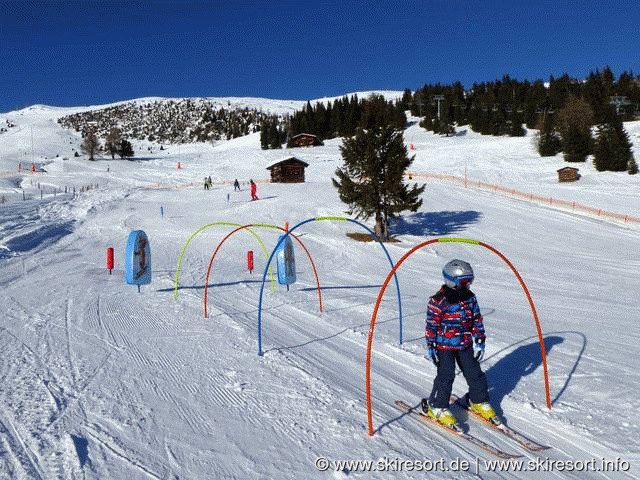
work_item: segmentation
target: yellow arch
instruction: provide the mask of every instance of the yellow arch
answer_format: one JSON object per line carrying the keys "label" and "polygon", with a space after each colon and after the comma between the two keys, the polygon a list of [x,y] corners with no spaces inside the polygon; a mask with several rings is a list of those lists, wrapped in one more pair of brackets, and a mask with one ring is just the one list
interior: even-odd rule
{"label": "yellow arch", "polygon": [[[243,225],[230,222],[221,222],[223,221],[207,224],[201,227],[189,236],[180,254],[176,270],[174,288],[174,297],[177,298],[179,291],[178,287],[179,285],[179,276],[180,268],[183,256],[189,244],[194,237],[205,229],[209,227],[221,225],[228,226],[240,227]],[[248,231],[257,239],[263,250],[267,259],[269,254],[262,240],[255,232],[250,229],[245,229]],[[273,272],[271,268],[270,272],[272,291],[275,289],[274,285]]]}

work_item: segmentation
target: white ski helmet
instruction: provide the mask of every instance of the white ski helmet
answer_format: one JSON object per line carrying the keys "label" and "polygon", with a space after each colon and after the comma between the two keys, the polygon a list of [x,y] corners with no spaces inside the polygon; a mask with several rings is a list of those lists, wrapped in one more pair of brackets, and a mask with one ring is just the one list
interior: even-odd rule
{"label": "white ski helmet", "polygon": [[455,259],[448,262],[443,268],[442,272],[447,286],[454,289],[463,287],[468,289],[474,279],[474,275],[473,270],[470,264],[464,261],[457,259]]}

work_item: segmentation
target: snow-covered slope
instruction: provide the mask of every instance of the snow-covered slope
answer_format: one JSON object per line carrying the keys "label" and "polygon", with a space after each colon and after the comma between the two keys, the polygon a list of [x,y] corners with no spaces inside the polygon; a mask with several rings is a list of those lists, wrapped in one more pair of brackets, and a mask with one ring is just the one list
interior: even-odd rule
{"label": "snow-covered slope", "polygon": [[[637,478],[640,467],[639,383],[640,306],[635,300],[640,264],[640,227],[443,181],[428,181],[421,211],[404,215],[393,227],[399,242],[385,245],[394,262],[424,240],[445,236],[478,239],[500,250],[517,268],[532,295],[542,325],[548,355],[552,409],[547,411],[540,353],[531,310],[520,285],[507,265],[491,251],[470,244],[434,243],[411,256],[398,271],[402,300],[404,344],[398,345],[399,312],[394,290],[388,288],[377,317],[371,374],[375,437],[368,437],[365,398],[365,353],[373,305],[391,266],[379,244],[350,241],[345,233],[364,230],[351,222],[312,221],[295,230],[310,253],[320,281],[324,311],[320,312],[315,276],[305,252],[296,246],[297,282],[289,288],[265,286],[262,307],[263,357],[258,356],[258,303],[267,256],[277,241],[279,230],[261,227],[231,235],[220,248],[206,280],[210,257],[235,224],[267,224],[282,227],[322,216],[345,216],[330,179],[340,164],[339,139],[316,148],[261,151],[257,133],[216,146],[195,144],[161,150],[150,144],[136,145],[136,161],[89,161],[69,155],[81,140],[55,122],[70,110],[37,106],[0,116],[16,125],[0,135],[0,191],[7,201],[0,205],[0,347],[0,476],[8,478],[120,479],[289,478]],[[472,422],[464,422],[470,431],[493,445],[522,455],[524,464],[489,472],[492,458],[466,444],[445,438],[402,415],[391,405],[399,397],[414,405],[430,391],[435,369],[426,359],[423,335],[426,301],[440,286],[442,265],[455,256],[471,262],[477,275],[474,285],[489,333],[484,363],[494,403],[509,425],[553,448],[535,455]],[[463,176],[635,216],[640,214],[637,196],[640,178],[622,173],[597,173],[590,164],[579,165],[582,177],[576,184],[558,184],[555,170],[564,165],[561,159],[539,159],[530,138],[493,138],[472,133],[442,139],[412,125],[405,133],[406,143],[415,145],[413,171]],[[129,231],[144,229],[151,243],[153,282],[139,292],[123,280],[125,248]],[[308,162],[305,184],[269,184],[266,165],[289,154]],[[176,270],[183,246],[194,232],[208,224],[189,244],[180,262],[178,297],[173,296]],[[47,173],[17,172],[18,161],[30,165],[35,157]],[[626,124],[636,152],[640,151],[640,122]],[[115,269],[110,276],[106,268],[106,248],[115,248]],[[248,179],[258,180],[258,202],[249,202]],[[247,272],[247,250],[254,251],[255,271]],[[205,191],[200,181],[207,175],[215,181],[213,189]],[[368,473],[366,464],[337,465],[340,460],[373,462]],[[465,393],[464,378],[458,376],[453,392]],[[203,319],[205,282],[210,316]],[[232,179],[240,179],[244,190],[234,193]]]}

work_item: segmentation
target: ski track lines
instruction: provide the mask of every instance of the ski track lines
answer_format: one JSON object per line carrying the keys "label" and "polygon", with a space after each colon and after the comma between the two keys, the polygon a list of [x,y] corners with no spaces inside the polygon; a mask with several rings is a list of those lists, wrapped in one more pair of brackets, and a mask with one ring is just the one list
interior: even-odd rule
{"label": "ski track lines", "polygon": [[[340,309],[342,317],[307,313],[293,305],[270,300],[264,314],[263,334],[269,345],[262,362],[255,354],[255,320],[257,312],[255,285],[244,285],[240,293],[237,286],[217,288],[215,318],[183,320],[184,313],[166,317],[144,307],[144,300],[136,294],[103,295],[87,302],[81,313],[84,330],[67,331],[67,338],[76,339],[79,332],[101,341],[98,357],[111,359],[104,368],[114,368],[120,354],[132,359],[123,361],[129,370],[122,382],[138,379],[135,385],[122,385],[110,400],[122,404],[133,403],[123,413],[135,422],[136,409],[144,408],[146,398],[163,410],[153,417],[166,419],[165,438],[150,439],[164,446],[161,450],[149,446],[97,412],[70,418],[90,441],[89,457],[109,455],[120,461],[102,461],[99,468],[108,468],[112,479],[138,472],[136,478],[169,478],[177,472],[187,476],[189,462],[206,465],[205,470],[238,477],[232,463],[218,464],[215,453],[207,451],[200,459],[189,459],[182,471],[171,458],[157,458],[157,451],[172,452],[171,456],[181,458],[180,442],[219,440],[214,419],[208,413],[207,404],[225,407],[239,431],[251,432],[251,438],[272,437],[273,431],[299,451],[329,440],[314,437],[314,431],[301,430],[299,425],[309,425],[308,417],[298,423],[295,418],[316,411],[318,419],[311,424],[314,430],[327,433],[327,423],[335,421],[336,442],[344,442],[344,431],[365,434],[364,371],[366,337],[359,311],[353,327],[343,326],[354,323],[352,312]],[[372,449],[384,447],[381,456],[395,450],[402,459],[411,451],[415,458],[456,458],[472,459],[479,454],[463,443],[445,438],[399,416],[391,404],[396,397],[415,400],[430,390],[431,368],[425,360],[379,339],[374,345],[372,368],[375,424],[386,424],[371,442]],[[1,432],[6,438],[1,445],[11,465],[2,471],[24,472],[25,478],[68,478],[79,469],[68,434],[60,437],[35,424],[34,429],[45,433],[37,440],[50,443],[47,448],[28,448],[32,440],[20,425],[33,425],[35,420],[12,422],[0,410]],[[583,460],[601,457],[602,447],[594,442],[589,451],[571,445],[581,434],[575,430],[539,433],[532,423],[545,413],[534,409],[531,415],[518,419],[523,431],[557,448],[543,457]],[[41,384],[22,385],[19,372],[6,375],[4,368],[1,374],[24,388],[14,403],[34,400],[27,409],[49,419],[58,407],[50,389]],[[281,386],[266,385],[252,376],[243,382],[248,356],[255,356],[258,368],[276,369],[284,375]],[[11,336],[1,335],[10,357],[24,358],[24,368],[41,370],[33,353]],[[229,337],[229,348],[215,352],[205,339],[215,330],[241,332],[241,339]],[[261,446],[247,453],[233,433],[226,433],[230,451],[241,450],[241,458],[258,459],[274,446]],[[185,322],[203,323],[202,335],[191,335],[181,341],[191,342],[193,349],[171,348],[191,326]],[[52,441],[65,442],[67,463],[50,461],[49,452],[61,451]],[[479,432],[493,444],[520,451],[494,432]],[[80,345],[67,346],[69,361],[77,365]],[[506,398],[503,404],[507,418],[517,419],[508,413],[519,405]],[[590,473],[570,478],[609,478],[601,474]],[[75,302],[66,304],[66,316],[73,318]],[[199,377],[184,372],[197,365],[201,372]],[[287,380],[290,375],[303,375],[304,382]],[[310,386],[303,393],[292,390],[301,384]],[[525,478],[549,478],[549,473],[529,476]],[[551,473],[558,478],[569,478],[566,473]],[[502,478],[518,478],[516,474],[504,474]],[[316,307],[309,299],[309,310]],[[39,340],[53,342],[52,337]]]}
{"label": "ski track lines", "polygon": [[0,434],[2,437],[0,445],[0,463],[3,467],[2,470],[10,472],[12,476],[18,477],[43,479],[47,478],[42,473],[38,458],[25,444],[21,437],[17,432],[11,422],[4,420],[0,417]]}
{"label": "ski track lines", "polygon": [[[121,354],[132,359],[125,362],[141,380],[135,387],[142,387],[143,392],[133,393],[133,401],[143,404],[146,396],[160,397],[165,418],[178,417],[170,421],[178,432],[186,427],[198,438],[215,436],[215,421],[207,413],[207,405],[223,406],[239,427],[259,436],[265,430],[275,432],[287,441],[309,448],[308,431],[300,431],[296,416],[319,410],[324,411],[313,424],[318,430],[327,429],[322,420],[341,418],[339,429],[364,430],[366,424],[364,405],[364,364],[366,337],[359,311],[355,327],[332,325],[332,315],[309,314],[290,304],[270,304],[264,314],[263,334],[270,345],[264,358],[268,368],[279,368],[282,359],[296,370],[284,366],[285,375],[304,375],[306,380],[291,385],[310,384],[309,392],[275,391],[251,378],[247,387],[242,380],[244,362],[234,360],[236,352],[216,352],[206,343],[206,338],[192,337],[194,352],[190,357],[187,349],[176,349],[183,357],[175,356],[170,346],[190,325],[179,324],[178,315],[168,319],[141,306],[138,295],[117,294],[93,299],[86,304],[83,314],[86,330],[67,332],[67,340],[83,333],[102,339],[101,346],[115,356],[107,368],[111,368]],[[398,456],[405,459],[408,451],[413,451],[415,458],[460,457],[470,460],[479,454],[460,441],[447,439],[399,416],[390,405],[395,398],[417,399],[429,391],[431,374],[424,359],[379,340],[374,345],[372,368],[375,424],[387,424],[371,442],[384,443],[385,453],[399,448]],[[112,478],[138,471],[141,477],[166,478],[180,471],[172,460],[158,458],[145,444],[126,435],[100,416],[89,423],[90,413],[84,418],[72,417],[89,440],[121,462],[102,462],[102,467],[111,469]],[[0,429],[3,436],[2,450],[9,452],[4,461],[12,464],[2,471],[23,472],[26,478],[67,478],[78,473],[77,457],[67,435],[60,439],[46,428],[35,427],[44,433],[39,442],[66,442],[67,462],[51,462],[49,452],[60,451],[60,447],[30,449],[28,432],[21,438],[17,427],[0,411]],[[239,346],[231,338],[229,348],[251,349],[255,346],[256,285],[244,287],[242,291],[218,288],[215,303],[218,314],[215,319],[191,321],[214,323],[227,329],[240,322],[245,342]],[[602,446],[594,442],[588,451],[571,445],[581,434],[558,424],[558,431],[546,434],[536,429],[531,420],[544,414],[533,410],[531,417],[518,418],[518,428],[524,422],[523,431],[540,440],[547,438],[556,449],[545,453],[543,458],[584,460],[602,457]],[[32,401],[27,410],[48,417],[55,415],[57,406],[51,390],[42,385],[21,385],[18,372],[7,375],[25,389],[18,395],[20,402]],[[41,370],[33,353],[14,339],[3,351],[25,359],[26,368]],[[190,459],[213,471],[233,477],[239,473],[216,461],[215,456],[203,455],[202,459]],[[496,432],[473,432],[483,434],[493,444],[519,451]],[[201,365],[202,372],[197,383],[186,383],[183,378],[194,379],[193,373],[184,376],[184,369]],[[179,439],[165,437],[164,447],[180,455]],[[270,405],[274,398],[297,403],[291,411]],[[67,345],[68,363],[79,361],[71,355],[78,346]],[[601,474],[589,473],[571,478],[611,478]],[[508,419],[517,420],[509,411],[508,398],[502,403]],[[74,303],[67,303],[65,316],[73,315]],[[341,323],[355,323],[346,310]],[[525,478],[548,478],[550,472],[533,476]],[[551,474],[558,478],[569,478],[565,472]],[[257,458],[257,454],[243,452],[243,457]],[[97,455],[95,447],[89,447],[89,456]],[[254,356],[256,352],[247,350],[244,355]],[[345,412],[344,403],[354,405]],[[6,342],[12,336],[2,335]],[[53,338],[40,338],[50,343]]]}
{"label": "ski track lines", "polygon": [[[358,408],[364,403],[364,361],[366,349],[366,335],[351,328],[341,328],[289,305],[281,305],[264,312],[263,336],[268,342],[265,358],[280,352],[296,367],[331,389],[333,385],[348,386],[349,391],[328,393],[319,399],[332,409],[333,396],[340,396],[344,402],[352,401]],[[439,438],[440,434],[427,431],[423,427],[404,420],[391,405],[394,399],[408,392],[408,398],[419,398],[430,391],[431,375],[425,369],[424,361],[412,353],[403,351],[394,345],[374,343],[372,358],[372,382],[374,406],[374,421],[381,430],[377,436],[398,435],[397,428],[413,432],[411,447],[421,453],[416,459],[425,456],[425,447],[444,457],[459,456],[461,451],[468,455],[467,459],[476,458],[480,453],[456,439],[428,441],[428,437]],[[525,451],[507,440],[499,433],[484,429],[469,421],[473,433],[502,448],[521,453],[524,461],[547,457],[553,460],[588,460],[602,457],[603,446],[596,442],[589,442],[590,448],[575,447],[584,443],[581,432],[570,431],[558,422],[556,431],[548,432],[536,427],[534,422],[538,416],[543,423],[550,421],[545,413],[536,409],[532,410],[530,418],[510,414],[509,402],[515,410],[517,404],[506,398],[503,404],[507,418],[512,420],[517,428],[555,447],[538,455]],[[633,478],[622,472],[613,477],[597,472],[553,472],[527,472],[526,478]],[[238,302],[217,297],[216,306],[237,321]],[[365,410],[351,412],[355,417],[353,428],[365,425]],[[510,472],[492,478],[521,478],[522,473]],[[240,314],[245,317],[254,315],[252,311]],[[249,318],[243,325],[250,326]],[[243,304],[252,305],[244,299]],[[394,433],[387,433],[390,427]],[[459,377],[458,383],[465,381]]]}
{"label": "ski track lines", "polygon": [[[132,362],[145,371],[140,396],[153,395],[156,399],[152,403],[165,410],[164,415],[173,417],[170,423],[175,424],[175,428],[167,427],[172,431],[190,431],[195,434],[194,438],[220,438],[220,433],[216,431],[215,418],[211,418],[209,406],[223,407],[228,413],[226,421],[230,421],[236,425],[238,431],[247,430],[251,438],[259,437],[272,438],[275,433],[302,445],[306,442],[306,434],[299,431],[299,425],[305,425],[308,409],[298,409],[284,417],[274,405],[274,399],[293,398],[298,402],[306,400],[307,396],[285,390],[284,394],[273,391],[274,385],[263,385],[252,378],[243,379],[247,357],[253,360],[254,352],[247,349],[247,345],[239,346],[230,342],[228,351],[214,351],[205,340],[191,339],[193,353],[189,356],[189,349],[177,349],[184,357],[173,357],[170,348],[165,349],[160,337],[154,337],[157,343],[154,348],[149,342],[140,339],[136,346],[135,341],[123,342],[125,349],[124,353],[132,358]],[[225,472],[231,466],[217,463],[215,455],[204,454],[201,458],[191,460],[208,466],[218,473]],[[256,456],[253,450],[274,448],[267,441],[262,447],[243,453],[243,458]],[[247,446],[235,443],[234,438],[228,438],[229,443],[236,449],[246,450]],[[184,369],[191,369],[198,364],[199,377],[190,370],[188,376]],[[225,325],[223,320],[223,327],[232,329],[237,334],[235,322]],[[229,477],[242,476],[243,472],[229,472]],[[171,449],[174,455],[179,455],[179,446]],[[295,422],[295,414],[303,417],[300,422]],[[103,319],[107,309],[102,301]],[[186,438],[181,441],[191,442],[196,440]],[[247,387],[258,390],[246,392]],[[258,461],[256,466],[257,472],[261,468]],[[174,333],[168,341],[175,341]],[[244,362],[236,360],[238,354]],[[185,377],[192,383],[185,383]],[[255,338],[251,338],[251,347]]]}
{"label": "ski track lines", "polygon": [[[125,386],[134,397],[133,402],[146,403],[145,398],[163,412],[158,414],[170,420],[167,431],[190,431],[197,438],[208,438],[216,432],[215,418],[210,418],[208,404],[226,408],[232,416],[236,414],[256,427],[263,428],[258,415],[242,416],[247,407],[247,395],[242,393],[242,388],[233,378],[240,365],[226,359],[222,360],[219,353],[212,350],[205,341],[200,341],[197,335],[188,335],[183,339],[177,334],[184,325],[171,325],[154,311],[148,310],[121,296],[109,297],[100,297],[99,301],[91,302],[86,312],[88,325],[121,355],[128,357],[123,363],[128,365],[128,371],[124,373],[123,383],[136,382],[134,386]],[[91,438],[117,457],[128,458],[128,450],[116,447],[107,434],[97,435],[94,428],[90,428]],[[190,342],[193,349],[171,347],[173,342]],[[165,479],[161,470],[152,467],[153,474]],[[201,372],[200,377],[194,376],[194,364]],[[138,468],[143,464],[142,460],[131,461]],[[279,428],[287,427],[283,421]],[[117,440],[117,434],[113,432],[112,437]]]}
{"label": "ski track lines", "polygon": [[0,400],[0,433],[2,453],[0,463],[4,465],[3,471],[12,471],[16,478],[33,478],[37,479],[60,478],[77,478],[79,465],[73,451],[72,439],[58,428],[48,428],[58,415],[60,406],[48,385],[40,375],[33,375],[34,371],[43,371],[41,363],[32,350],[2,327],[0,334],[0,346],[3,354],[0,358],[0,381],[14,387],[3,391]]}
{"label": "ski track lines", "polygon": [[[323,404],[312,408],[326,408],[336,412],[341,411],[334,398],[339,397],[353,402],[357,409],[347,414],[356,418],[351,420],[352,428],[364,428],[364,409],[358,410],[364,396],[364,362],[366,335],[352,328],[340,327],[284,303],[267,309],[265,313],[264,336],[271,345],[264,358],[275,357],[274,352],[281,352],[286,359],[318,386],[315,396]],[[186,397],[182,397],[173,385],[173,392],[163,392],[159,382],[155,383],[159,395],[164,395],[194,431],[201,432],[213,427],[206,415],[187,409],[189,395],[198,394],[203,402],[226,406],[233,415],[261,409],[260,415],[246,414],[241,420],[258,429],[272,429],[291,441],[303,442],[301,435],[292,424],[291,417],[264,414],[270,410],[268,405],[255,405],[256,398],[263,396],[264,391],[247,397],[243,386],[234,380],[234,370],[240,367],[232,365],[227,369],[206,366],[201,383],[205,387],[184,386]],[[391,345],[380,343],[375,346],[373,355],[374,415],[379,423],[396,419],[398,414],[387,404],[404,391],[418,398],[430,388],[429,374],[424,371],[424,361]],[[257,310],[255,295],[246,285],[246,296],[237,292],[221,294],[222,288],[217,291],[215,306],[219,314],[204,322],[238,322],[244,326],[250,338],[255,334],[255,317]],[[437,433],[426,432],[424,427],[401,420],[389,424],[395,437],[398,426],[413,432],[411,448],[424,455],[425,439],[431,436],[437,440],[427,447],[437,455],[451,457],[462,452],[472,456],[474,451],[461,442],[441,441]],[[552,445],[558,441],[558,450],[544,454],[553,459],[587,459],[599,457],[594,453],[603,449],[597,443],[588,451],[568,445],[564,432],[547,435],[531,424],[533,420],[520,418],[519,422],[525,432],[534,432],[537,439],[549,438]],[[169,358],[157,358],[169,383],[180,380],[172,372],[176,366]],[[493,443],[520,451],[496,432],[482,432]],[[567,473],[546,472],[526,478],[548,478],[550,474],[558,478],[568,478]],[[600,473],[585,473],[570,478],[608,478]],[[151,367],[154,363],[138,352],[141,367]],[[337,392],[332,385],[348,385],[350,392]],[[219,358],[220,353],[210,352],[213,359]],[[381,438],[391,434],[383,428]],[[534,417],[545,414],[534,410]],[[530,454],[525,454],[525,458],[536,458]],[[334,366],[342,365],[338,372]],[[255,336],[250,343],[255,345]],[[508,414],[515,422],[516,417]],[[511,474],[504,478],[514,478]]]}
{"label": "ski track lines", "polygon": [[[89,439],[101,446],[103,450],[121,461],[120,463],[105,462],[101,464],[109,469],[109,476],[104,472],[99,472],[98,478],[102,476],[109,478],[142,478],[163,479],[176,477],[172,472],[170,467],[161,459],[157,459],[153,453],[148,451],[146,447],[138,442],[133,442],[119,431],[117,436],[108,431],[110,426],[101,425],[99,418],[92,422],[82,426],[82,430]],[[132,476],[131,468],[142,475]],[[123,469],[123,467],[131,467]]]}
{"label": "ski track lines", "polygon": [[[273,355],[273,351],[282,352],[290,363],[324,386],[324,394],[320,391],[318,397],[322,403],[321,407],[334,415],[346,416],[340,428],[350,428],[355,431],[362,429],[362,434],[366,435],[366,412],[364,408],[364,369],[366,346],[366,335],[352,330],[334,326],[311,315],[285,307],[277,312],[270,310],[265,324],[269,337],[275,345],[284,340],[289,344],[266,352],[265,356]],[[384,443],[385,450],[379,454],[388,456],[390,449],[395,450],[402,443],[402,451],[397,453],[405,457],[407,448],[412,447],[416,453],[414,458],[438,457],[452,458],[464,451],[470,459],[479,454],[461,442],[441,439],[437,432],[430,432],[422,426],[403,421],[391,404],[394,398],[402,391],[411,391],[414,397],[423,395],[427,388],[427,378],[419,364],[419,359],[394,347],[381,344],[373,355],[385,361],[374,362],[374,414],[377,422],[385,424],[381,432],[372,440]],[[413,433],[414,444],[406,444],[406,428]],[[354,408],[344,412],[343,403],[351,403]],[[338,391],[339,385],[349,387],[349,391]],[[414,368],[407,368],[406,361],[414,364]],[[428,436],[436,439],[433,443],[427,440]],[[391,441],[388,437],[395,438],[397,442]],[[341,365],[337,370],[334,365]]]}
{"label": "ski track lines", "polygon": [[[229,316],[222,314],[206,321],[232,325],[242,318],[241,323],[246,326],[243,344],[234,347],[232,358],[238,355],[237,350],[242,349],[243,364],[249,361],[246,357],[254,357],[258,370],[263,368],[274,369],[279,373],[266,376],[270,378],[275,375],[282,380],[276,385],[272,384],[266,385],[260,379],[259,371],[251,373],[246,382],[242,382],[242,376],[247,375],[243,368],[234,374],[230,379],[237,378],[232,384],[242,393],[244,409],[239,412],[241,421],[251,425],[252,437],[265,430],[273,432],[290,444],[294,444],[305,451],[312,449],[319,454],[331,447],[319,447],[318,444],[332,441],[333,429],[340,422],[353,423],[352,413],[344,409],[344,400],[331,384],[300,362],[291,360],[286,353],[269,352],[260,360],[255,353],[255,321],[256,307],[245,300],[239,299],[232,300],[216,295],[216,307],[227,312]],[[308,465],[299,458],[292,460],[292,468],[299,468],[302,474],[308,471]],[[357,424],[354,428],[346,431],[363,432],[361,424]],[[300,428],[310,423],[310,412],[315,412],[311,418],[312,428]],[[295,455],[296,447],[292,445],[289,450]],[[259,452],[247,455],[254,457],[259,456]],[[304,385],[303,391],[298,391],[299,385]],[[229,414],[235,415],[233,405]],[[249,321],[248,317],[252,317],[253,325]],[[266,445],[261,448],[274,448]],[[220,383],[219,376],[216,383]]]}

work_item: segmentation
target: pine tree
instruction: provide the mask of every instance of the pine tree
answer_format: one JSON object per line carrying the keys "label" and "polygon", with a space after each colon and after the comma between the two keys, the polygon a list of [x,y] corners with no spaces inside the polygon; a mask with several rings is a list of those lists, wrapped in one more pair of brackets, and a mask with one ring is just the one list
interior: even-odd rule
{"label": "pine tree", "polygon": [[594,147],[594,165],[598,171],[626,171],[633,170],[633,163],[635,163],[632,151],[632,146],[627,133],[620,118],[611,107],[604,116],[604,121],[598,128],[598,132]]}
{"label": "pine tree", "polygon": [[284,140],[284,136],[282,130],[278,127],[278,123],[276,119],[273,119],[271,126],[271,138],[269,147],[272,149],[278,149],[282,148],[282,144]]}
{"label": "pine tree", "polygon": [[593,111],[583,99],[576,97],[570,97],[565,106],[561,111],[556,114],[555,124],[561,138],[564,157],[565,161],[570,162],[584,162],[591,149],[592,136],[591,135],[591,128],[593,120]]}
{"label": "pine tree", "polygon": [[452,121],[448,117],[444,117],[440,119],[435,118],[432,123],[432,129],[434,133],[447,136],[455,135],[456,131]]}
{"label": "pine tree", "polygon": [[452,109],[450,107],[450,102],[447,97],[445,100],[441,102],[440,109],[440,114],[436,113],[436,117],[432,121],[432,129],[434,133],[447,136],[455,134],[455,130],[452,113]]}
{"label": "pine tree", "polygon": [[562,150],[561,138],[557,131],[553,127],[552,115],[548,114],[547,112],[543,112],[540,116],[537,127],[538,131],[535,138],[536,148],[541,157],[554,156]]}
{"label": "pine tree", "polygon": [[273,121],[268,119],[262,122],[261,126],[260,137],[261,149],[269,149],[273,143]]}
{"label": "pine tree", "polygon": [[410,188],[403,181],[403,175],[413,161],[413,157],[409,159],[401,131],[387,125],[367,130],[359,128],[354,137],[346,138],[340,148],[344,164],[344,168],[338,168],[335,173],[337,177],[331,180],[338,191],[340,199],[349,206],[348,213],[367,219],[373,216],[376,222],[375,233],[381,240],[389,239],[388,226],[388,219],[405,210],[416,211],[422,204],[421,195],[426,187],[414,185]]}
{"label": "pine tree", "polygon": [[411,90],[407,88],[403,91],[403,95],[399,103],[398,107],[403,111],[409,110],[411,106],[412,100],[413,95]]}
{"label": "pine tree", "polygon": [[131,143],[125,139],[121,139],[120,147],[118,153],[119,154],[121,158],[130,158],[134,156],[134,152]]}
{"label": "pine tree", "polygon": [[563,106],[569,98],[572,81],[566,73],[561,77],[555,80],[552,76],[549,83],[548,96],[548,103],[555,106]]}
{"label": "pine tree", "polygon": [[[528,87],[524,96],[524,111],[527,128],[536,128],[537,123],[539,120],[538,109],[548,106],[547,99],[546,89],[543,82],[540,79],[528,86]],[[560,108],[560,105],[556,105],[556,108]]]}
{"label": "pine tree", "polygon": [[330,113],[329,131],[328,138],[333,138],[340,135],[340,133],[342,126],[343,106],[340,100],[336,99],[333,104]]}
{"label": "pine tree", "polygon": [[584,95],[591,107],[594,113],[594,118],[597,123],[602,123],[608,109],[609,98],[613,93],[613,75],[609,67],[605,67],[601,73],[597,68],[595,73],[591,72],[584,85]]}
{"label": "pine tree", "polygon": [[524,128],[522,126],[522,120],[519,114],[513,114],[509,124],[510,129],[508,133],[512,137],[520,137],[525,136],[526,133]]}
{"label": "pine tree", "polygon": [[279,121],[277,117],[273,116],[262,121],[260,128],[260,137],[261,149],[278,149],[282,148],[282,143],[286,142],[286,133],[279,125]]}
{"label": "pine tree", "polygon": [[266,120],[262,122],[260,132],[260,139],[261,149],[265,150],[269,148],[270,143],[269,132],[269,122]]}

